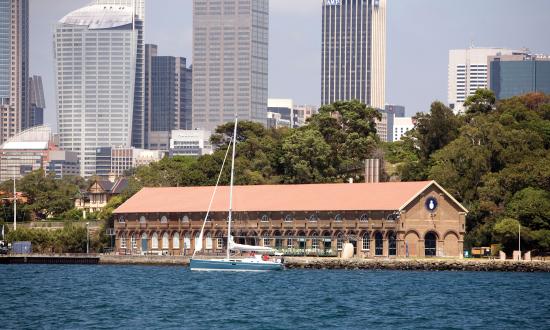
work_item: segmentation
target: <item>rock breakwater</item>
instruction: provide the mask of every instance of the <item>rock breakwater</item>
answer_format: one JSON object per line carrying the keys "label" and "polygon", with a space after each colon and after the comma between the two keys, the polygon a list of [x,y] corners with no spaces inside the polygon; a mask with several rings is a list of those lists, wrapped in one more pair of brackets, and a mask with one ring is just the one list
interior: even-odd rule
{"label": "rock breakwater", "polygon": [[300,258],[292,257],[290,258],[285,258],[285,266],[289,269],[353,269],[376,270],[446,271],[490,271],[513,272],[550,272],[550,262],[546,261],[510,261],[475,259],[351,259],[329,258]]}

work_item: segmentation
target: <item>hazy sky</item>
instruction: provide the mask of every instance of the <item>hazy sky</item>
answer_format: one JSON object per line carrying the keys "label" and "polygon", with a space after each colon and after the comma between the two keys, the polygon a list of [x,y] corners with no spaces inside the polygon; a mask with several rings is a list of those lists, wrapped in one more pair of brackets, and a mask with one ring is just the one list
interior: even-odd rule
{"label": "hazy sky", "polygon": [[[388,0],[388,13],[387,84],[386,103],[406,105],[408,115],[427,110],[433,100],[447,101],[447,69],[449,49],[467,47],[472,43],[476,46],[484,46],[518,48],[527,47],[538,53],[550,53],[550,41],[547,24],[550,13],[550,0]],[[298,104],[320,104],[321,0],[270,0],[269,91],[269,96],[273,98],[291,98]],[[52,34],[55,23],[66,14],[91,2],[91,0],[30,0],[30,12],[31,74],[43,75],[47,106],[45,117],[48,124],[56,127]],[[146,0],[146,42],[158,44],[160,55],[184,56],[191,60],[192,50],[192,0]]]}

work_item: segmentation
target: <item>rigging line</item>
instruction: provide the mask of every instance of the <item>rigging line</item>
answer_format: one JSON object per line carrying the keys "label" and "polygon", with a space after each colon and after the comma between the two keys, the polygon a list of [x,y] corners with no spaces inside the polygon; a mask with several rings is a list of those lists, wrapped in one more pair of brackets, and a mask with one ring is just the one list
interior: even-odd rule
{"label": "rigging line", "polygon": [[[226,162],[229,152],[231,148],[231,144],[234,137],[231,137],[230,141],[229,142],[227,150],[223,160],[222,164],[213,193],[211,197],[206,215],[201,229],[201,235],[204,231],[205,226],[209,215],[212,204],[220,181],[224,166]],[[195,255],[197,251],[196,248],[193,253],[192,259]],[[199,236],[200,240],[201,239],[203,238]],[[195,244],[196,246],[196,241]]]}

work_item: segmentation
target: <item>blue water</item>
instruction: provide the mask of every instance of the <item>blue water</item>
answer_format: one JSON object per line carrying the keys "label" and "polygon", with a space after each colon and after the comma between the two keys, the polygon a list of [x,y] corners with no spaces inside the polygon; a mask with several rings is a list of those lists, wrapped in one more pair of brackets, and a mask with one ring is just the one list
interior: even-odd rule
{"label": "blue water", "polygon": [[529,328],[550,329],[550,274],[443,272],[289,270],[281,272],[253,274],[241,273],[193,273],[182,267],[15,265],[0,265],[0,327],[4,329],[41,328],[59,328],[66,329],[101,328],[267,329],[372,328],[478,328],[501,329]]}

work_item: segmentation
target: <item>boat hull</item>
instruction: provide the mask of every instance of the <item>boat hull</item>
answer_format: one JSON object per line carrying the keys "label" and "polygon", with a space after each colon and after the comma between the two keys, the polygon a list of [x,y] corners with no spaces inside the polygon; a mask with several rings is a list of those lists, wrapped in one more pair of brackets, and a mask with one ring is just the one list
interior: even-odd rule
{"label": "boat hull", "polygon": [[228,260],[220,259],[216,260],[196,259],[191,259],[189,268],[193,271],[224,271],[247,272],[257,272],[274,271],[283,270],[285,266],[281,263],[271,262],[263,262],[240,260]]}

